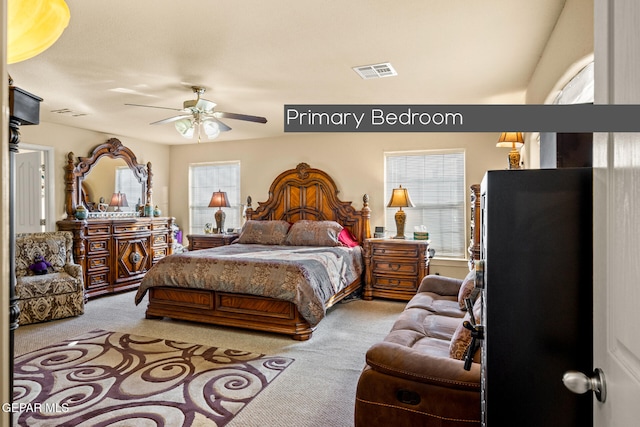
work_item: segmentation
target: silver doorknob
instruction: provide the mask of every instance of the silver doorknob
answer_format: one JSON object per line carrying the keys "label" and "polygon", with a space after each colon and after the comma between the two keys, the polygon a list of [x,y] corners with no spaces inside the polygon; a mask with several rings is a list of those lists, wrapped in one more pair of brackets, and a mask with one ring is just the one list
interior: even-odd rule
{"label": "silver doorknob", "polygon": [[562,380],[566,388],[567,388],[574,393],[579,394],[583,394],[589,391],[593,391],[598,401],[603,402],[606,400],[606,392],[605,377],[603,371],[596,367],[591,377],[587,377],[584,373],[577,371],[568,371],[564,373]]}

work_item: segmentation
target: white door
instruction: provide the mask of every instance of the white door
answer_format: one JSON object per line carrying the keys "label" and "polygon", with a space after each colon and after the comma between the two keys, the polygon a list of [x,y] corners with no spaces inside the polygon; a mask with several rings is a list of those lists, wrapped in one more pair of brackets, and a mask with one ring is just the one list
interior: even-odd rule
{"label": "white door", "polygon": [[[603,369],[606,379],[607,396],[604,403],[596,401],[594,405],[594,426],[599,427],[637,426],[640,419],[640,264],[638,258],[640,251],[640,134],[601,133],[594,136],[594,368]],[[640,21],[640,3],[636,0],[595,0],[595,103],[610,104],[640,104],[640,80],[637,73],[640,68],[640,39],[637,34]]]}
{"label": "white door", "polygon": [[44,180],[42,174],[42,153],[39,151],[29,151],[17,153],[15,157],[16,172],[15,213],[16,233],[27,233],[44,231],[44,227],[41,224],[41,219],[44,219]]}

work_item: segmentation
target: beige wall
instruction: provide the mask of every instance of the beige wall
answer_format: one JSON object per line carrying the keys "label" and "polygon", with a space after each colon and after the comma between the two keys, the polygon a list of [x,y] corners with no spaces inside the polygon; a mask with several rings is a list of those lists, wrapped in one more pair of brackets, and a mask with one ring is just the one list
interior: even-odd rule
{"label": "beige wall", "polygon": [[[131,149],[136,156],[138,163],[145,164],[150,161],[152,165],[153,181],[153,202],[165,213],[169,213],[169,191],[170,147],[153,143],[128,138],[43,122],[36,126],[25,126],[21,128],[22,141],[23,143],[54,147],[54,168],[56,216],[55,220],[63,219],[65,215],[64,200],[65,193],[64,170],[67,160],[67,154],[72,151],[76,156],[88,156],[96,146],[105,142],[112,137],[116,137],[127,147]],[[104,196],[108,204],[111,194]],[[137,198],[129,201],[135,205]]]}
{"label": "beige wall", "polygon": [[[293,134],[280,138],[239,141],[217,141],[171,147],[170,197],[171,215],[176,217],[176,221],[186,233],[189,227],[188,192],[188,169],[190,164],[207,162],[239,160],[241,164],[241,193],[243,201],[251,195],[255,209],[257,202],[266,201],[269,187],[275,177],[284,170],[294,168],[299,162],[306,162],[312,167],[324,170],[335,180],[340,192],[339,196],[342,200],[351,201],[358,210],[362,207],[362,198],[365,193],[370,195],[371,225],[384,225],[384,207],[387,202],[384,198],[384,153],[390,151],[464,149],[466,154],[466,174],[467,186],[480,182],[487,169],[503,169],[506,165],[507,150],[495,148],[499,133],[433,133],[379,134],[327,133],[322,134]],[[462,261],[463,269],[467,268],[466,263]]]}

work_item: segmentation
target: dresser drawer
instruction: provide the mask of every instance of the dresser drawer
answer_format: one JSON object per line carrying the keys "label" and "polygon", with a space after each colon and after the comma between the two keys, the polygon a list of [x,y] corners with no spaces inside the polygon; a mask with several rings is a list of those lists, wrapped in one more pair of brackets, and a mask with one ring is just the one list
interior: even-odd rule
{"label": "dresser drawer", "polygon": [[96,256],[92,256],[87,258],[87,268],[88,272],[90,272],[102,269],[109,269],[109,254],[104,255]]}
{"label": "dresser drawer", "polygon": [[87,236],[105,235],[109,235],[111,232],[111,225],[109,224],[89,224],[87,227],[86,232]]}
{"label": "dresser drawer", "polygon": [[108,287],[110,283],[109,276],[109,271],[100,271],[102,272],[88,273],[87,276],[87,282],[84,286],[88,289],[92,289],[104,287]]}
{"label": "dresser drawer", "polygon": [[374,277],[373,289],[382,289],[416,291],[418,287],[418,283],[415,277],[409,278],[378,276]]}
{"label": "dresser drawer", "polygon": [[87,241],[87,255],[90,256],[93,254],[102,253],[109,253],[109,240],[105,239],[92,239]]}
{"label": "dresser drawer", "polygon": [[418,272],[418,267],[417,262],[397,262],[392,260],[384,259],[379,259],[373,258],[373,274],[385,274],[406,275],[410,275],[415,276]]}
{"label": "dresser drawer", "polygon": [[152,245],[155,246],[162,245],[166,245],[168,240],[168,236],[165,234],[155,234],[153,235],[152,236]]}
{"label": "dresser drawer", "polygon": [[378,256],[412,258],[417,259],[419,253],[419,249],[416,245],[392,244],[386,244],[382,245],[372,245],[372,254],[374,257]]}
{"label": "dresser drawer", "polygon": [[153,263],[154,263],[163,258],[167,256],[168,249],[165,245],[165,247],[153,248]]}
{"label": "dresser drawer", "polygon": [[113,231],[114,234],[118,234],[135,232],[144,231],[150,231],[151,227],[149,223],[130,223],[126,224],[114,224]]}

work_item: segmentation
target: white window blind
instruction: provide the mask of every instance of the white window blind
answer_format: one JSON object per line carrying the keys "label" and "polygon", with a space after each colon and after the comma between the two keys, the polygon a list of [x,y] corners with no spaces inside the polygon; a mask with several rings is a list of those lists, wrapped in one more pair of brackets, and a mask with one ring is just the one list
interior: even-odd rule
{"label": "white window blind", "polygon": [[229,208],[222,208],[226,215],[224,228],[238,228],[241,222],[240,203],[240,162],[219,162],[221,163],[193,164],[189,166],[190,182],[189,191],[190,233],[203,233],[205,224],[210,222],[215,227],[214,215],[217,208],[208,207],[213,191],[226,191],[230,206]]}
{"label": "white window blind", "polygon": [[[121,207],[121,211],[135,211],[135,207],[139,200],[141,200],[142,194],[142,188],[141,184],[137,179],[132,170],[128,166],[116,167],[115,184],[115,192],[120,192],[126,195],[128,207]],[[111,199],[105,201],[109,203]]]}
{"label": "white window blind", "polygon": [[[400,186],[406,187],[415,208],[404,208],[406,213],[405,236],[412,237],[415,226],[424,225],[429,235],[430,247],[436,250],[436,256],[446,257],[465,258],[465,200],[464,171],[464,151],[451,152],[391,153],[385,154],[385,203],[390,199],[392,190]],[[394,216],[399,208],[387,208],[385,225],[387,230],[395,234],[396,227]]]}

